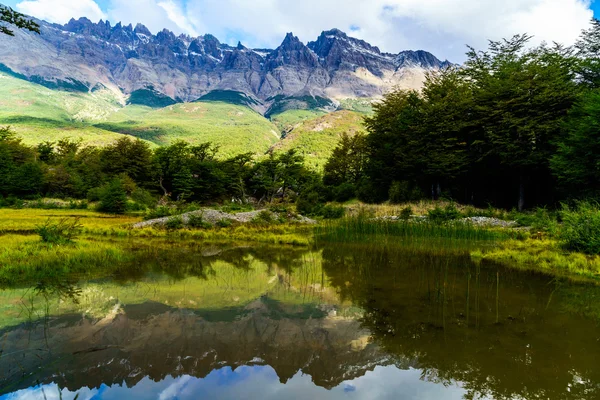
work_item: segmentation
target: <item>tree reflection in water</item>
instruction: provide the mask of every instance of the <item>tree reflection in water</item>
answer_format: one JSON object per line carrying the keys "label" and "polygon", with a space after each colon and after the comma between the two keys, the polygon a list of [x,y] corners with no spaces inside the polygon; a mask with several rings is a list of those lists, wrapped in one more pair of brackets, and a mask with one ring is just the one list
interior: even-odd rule
{"label": "tree reflection in water", "polygon": [[0,394],[51,382],[72,390],[124,383],[131,388],[148,378],[159,383],[169,377],[190,376],[203,379],[228,366],[234,371],[243,366],[270,366],[283,384],[302,372],[310,376],[313,384],[330,390],[373,371],[377,366],[394,366],[403,370],[418,368],[422,380],[445,386],[463,386],[467,398],[593,398],[599,395],[600,371],[595,367],[600,348],[598,289],[593,286],[575,285],[541,275],[472,262],[463,250],[420,248],[416,246],[327,246],[312,250],[287,247],[255,247],[190,245],[136,247],[134,259],[112,267],[108,276],[77,277],[60,275],[20,288],[7,288],[3,295],[9,305],[13,298],[27,299],[28,318],[0,311],[0,338],[4,344],[0,363]]}

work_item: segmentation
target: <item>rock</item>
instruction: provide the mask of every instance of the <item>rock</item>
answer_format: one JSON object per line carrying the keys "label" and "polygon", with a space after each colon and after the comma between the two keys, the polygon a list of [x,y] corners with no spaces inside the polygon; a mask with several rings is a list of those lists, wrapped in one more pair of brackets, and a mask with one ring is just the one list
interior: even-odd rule
{"label": "rock", "polygon": [[140,23],[135,27],[101,21],[95,24],[87,18],[69,21],[65,26],[33,19],[41,25],[41,35],[17,29],[15,38],[0,41],[0,59],[7,68],[23,77],[49,86],[82,91],[90,90],[100,84],[120,94],[129,95],[137,90],[150,88],[177,101],[194,101],[211,91],[226,90],[241,92],[256,100],[255,108],[265,111],[282,97],[315,96],[331,99],[346,97],[376,97],[395,87],[419,88],[427,71],[451,65],[424,51],[407,51],[396,54],[383,53],[376,47],[364,41],[353,38],[336,29],[323,32],[316,41],[305,44],[290,32],[277,49],[249,49],[240,44],[234,47],[221,43],[213,36],[208,34],[195,38],[185,35],[177,35],[166,29],[154,34]]}
{"label": "rock", "polygon": [[517,226],[519,224],[515,221],[507,221],[496,218],[484,217],[468,217],[470,218],[465,218],[460,221],[471,223],[476,226],[499,227],[506,228],[512,228]]}
{"label": "rock", "polygon": [[[190,216],[201,216],[203,221],[204,222],[214,226],[219,222],[225,220],[243,224],[251,222],[257,218],[262,213],[266,210],[260,210],[235,214],[231,214],[212,209],[202,209],[204,210],[195,211],[175,216],[160,218],[142,222],[133,225],[133,228],[140,229],[138,228],[157,227],[163,226],[172,218],[181,218],[184,225],[189,223]],[[287,219],[291,222],[303,224],[316,224],[316,221],[299,215]],[[274,219],[278,219],[281,215],[270,211],[266,211]]]}

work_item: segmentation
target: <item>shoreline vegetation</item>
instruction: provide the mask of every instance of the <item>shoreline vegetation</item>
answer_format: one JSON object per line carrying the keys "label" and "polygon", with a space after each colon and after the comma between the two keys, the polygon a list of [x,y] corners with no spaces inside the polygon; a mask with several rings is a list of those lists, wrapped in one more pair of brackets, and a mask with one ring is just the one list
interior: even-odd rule
{"label": "shoreline vegetation", "polygon": [[[123,243],[162,241],[188,243],[254,243],[258,245],[284,245],[308,247],[319,247],[336,244],[379,246],[397,246],[443,254],[457,251],[469,254],[473,261],[496,263],[507,267],[540,272],[575,281],[600,283],[600,256],[587,254],[568,241],[568,235],[573,236],[573,224],[582,225],[580,219],[589,220],[589,213],[599,213],[598,208],[587,203],[555,213],[542,209],[528,213],[508,212],[491,208],[485,209],[454,205],[450,202],[421,201],[402,205],[369,205],[353,202],[343,205],[345,216],[337,219],[320,219],[314,224],[298,223],[298,215],[292,207],[271,207],[276,213],[266,209],[248,213],[248,208],[233,207],[238,213],[255,216],[245,223],[217,220],[206,222],[201,218],[193,224],[182,224],[180,215],[174,214],[163,225],[138,228],[133,227],[144,220],[143,214],[112,215],[79,208],[44,208],[0,209],[0,235],[3,245],[0,255],[0,283],[22,279],[30,268],[38,275],[42,269],[49,269],[48,274],[86,271],[105,262],[116,264],[127,261],[129,257]],[[46,240],[39,229],[62,230],[55,239]],[[221,211],[209,210],[217,215],[235,215],[230,206],[223,206]],[[203,211],[191,212],[202,216]],[[66,232],[70,225],[73,232]]]}

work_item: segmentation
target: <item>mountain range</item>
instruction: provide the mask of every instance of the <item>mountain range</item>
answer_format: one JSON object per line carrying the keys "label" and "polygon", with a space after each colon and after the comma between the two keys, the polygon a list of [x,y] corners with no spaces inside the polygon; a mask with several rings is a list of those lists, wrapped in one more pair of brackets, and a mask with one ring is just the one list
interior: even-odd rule
{"label": "mountain range", "polygon": [[442,61],[426,51],[404,51],[397,54],[385,53],[365,41],[354,38],[337,29],[325,31],[314,41],[304,44],[291,33],[287,34],[280,46],[275,49],[250,49],[240,43],[234,47],[220,42],[215,36],[208,34],[196,38],[185,35],[177,35],[165,29],[153,35],[142,23],[135,26],[118,23],[113,26],[107,21],[92,22],[85,17],[60,25],[36,20],[41,26],[41,35],[20,30],[14,38],[0,37],[0,66],[4,71],[51,88],[84,92],[107,88],[131,103],[158,106],[195,101],[204,97],[231,97],[233,91],[237,100],[264,114],[277,107],[294,108],[294,99],[316,99],[318,106],[335,108],[341,98],[372,98],[380,96],[393,87],[418,88],[422,83],[426,71],[451,65],[448,61]]}
{"label": "mountain range", "polygon": [[209,142],[219,146],[221,158],[248,152],[260,157],[268,152],[295,149],[304,156],[307,167],[321,169],[342,135],[364,132],[363,117],[372,112],[372,102],[394,87],[419,89],[427,73],[452,65],[423,50],[390,54],[336,29],[325,31],[306,45],[290,32],[276,49],[251,49],[238,42],[237,47],[222,43],[212,34],[192,37],[163,30],[155,34],[141,24],[135,26],[78,18],[61,25],[34,19],[40,26],[41,34],[16,29],[14,38],[0,34],[0,126],[9,126],[29,145],[64,139],[80,141],[85,145],[103,146],[125,135],[143,140],[153,147],[167,145],[179,140],[194,144]]}

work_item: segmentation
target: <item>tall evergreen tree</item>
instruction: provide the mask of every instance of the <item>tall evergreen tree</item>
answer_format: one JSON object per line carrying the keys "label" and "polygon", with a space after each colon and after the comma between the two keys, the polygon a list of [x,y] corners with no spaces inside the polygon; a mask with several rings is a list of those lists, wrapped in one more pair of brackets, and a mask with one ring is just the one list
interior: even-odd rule
{"label": "tall evergreen tree", "polygon": [[494,159],[507,187],[518,187],[517,205],[520,210],[525,207],[526,189],[532,180],[546,179],[550,176],[549,161],[555,150],[555,142],[560,135],[564,120],[577,97],[578,91],[574,74],[575,59],[570,50],[557,46],[551,48],[544,46],[526,51],[530,36],[518,35],[509,40],[491,42],[488,52],[469,51],[463,74],[472,82],[475,107],[474,123],[480,131],[478,143],[482,157]]}

